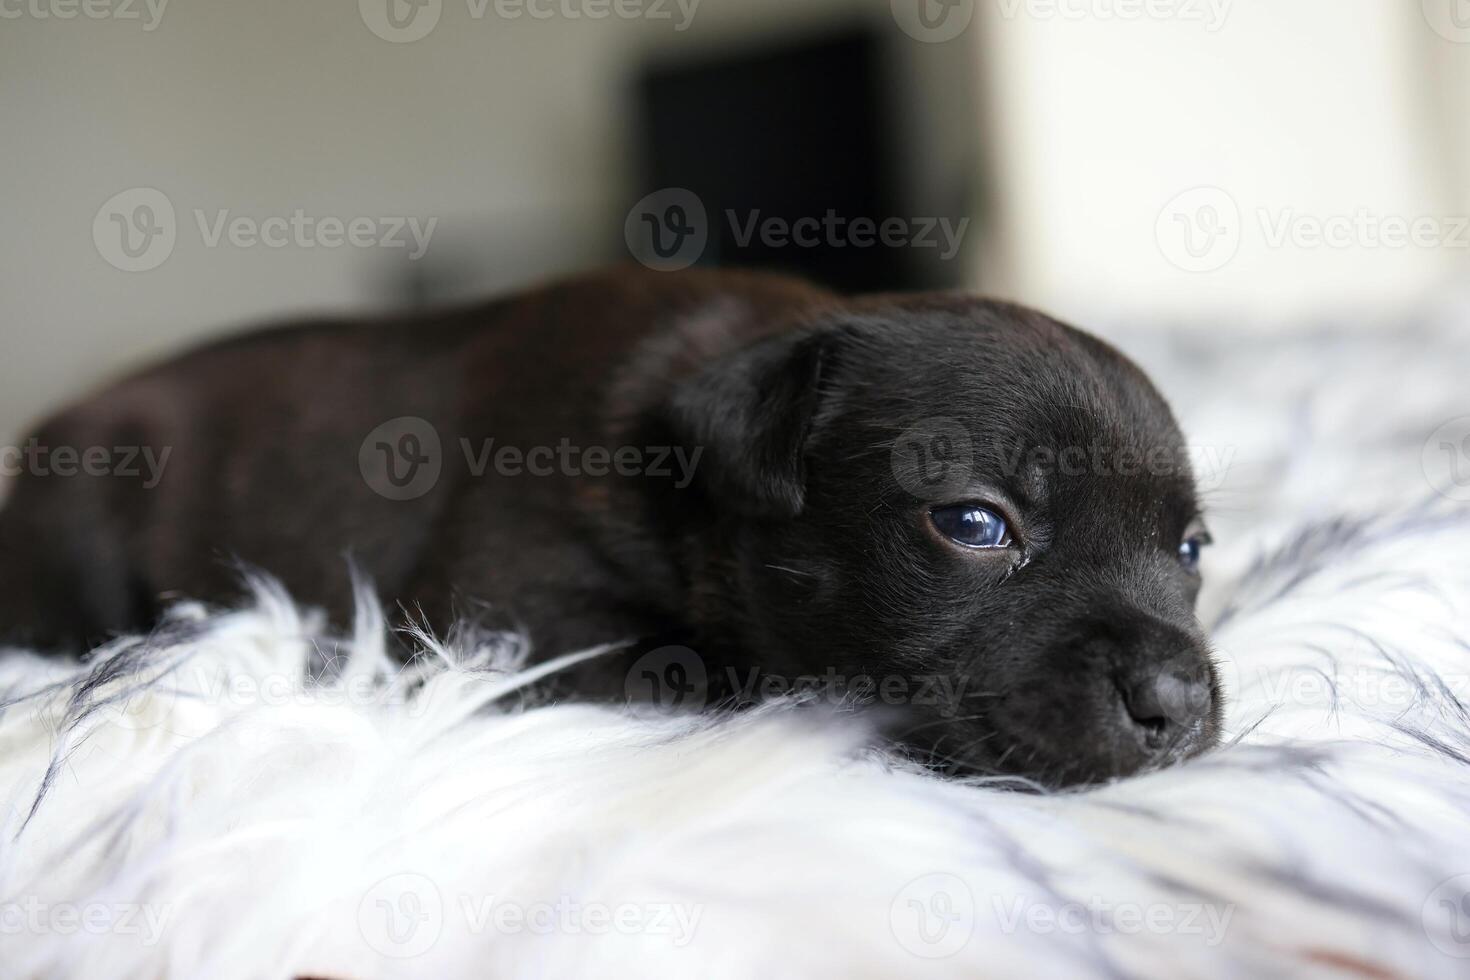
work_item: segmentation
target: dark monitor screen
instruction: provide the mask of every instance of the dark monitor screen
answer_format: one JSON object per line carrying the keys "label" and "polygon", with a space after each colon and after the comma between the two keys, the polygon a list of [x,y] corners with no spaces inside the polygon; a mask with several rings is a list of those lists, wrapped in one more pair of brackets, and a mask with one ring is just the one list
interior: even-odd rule
{"label": "dark monitor screen", "polygon": [[814,40],[647,69],[638,84],[642,129],[639,194],[673,186],[693,191],[704,205],[710,238],[700,261],[707,265],[772,268],[801,274],[846,292],[913,287],[902,248],[884,244],[853,219],[878,223],[896,214],[899,199],[891,162],[898,156],[886,141],[895,129],[887,124],[881,40],[872,32],[858,30]]}

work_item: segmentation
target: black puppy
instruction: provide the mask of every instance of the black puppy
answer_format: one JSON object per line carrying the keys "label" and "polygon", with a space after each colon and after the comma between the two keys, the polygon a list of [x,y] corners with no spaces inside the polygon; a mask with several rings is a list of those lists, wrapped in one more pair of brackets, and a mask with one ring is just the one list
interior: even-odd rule
{"label": "black puppy", "polygon": [[[906,708],[898,736],[936,765],[961,771],[1022,774],[1052,785],[1097,781],[1189,756],[1215,740],[1221,703],[1205,640],[1193,614],[1203,530],[1185,449],[1168,407],[1139,369],[1102,342],[1024,308],[957,295],[884,296],[848,301],[794,280],[751,274],[654,274],[620,269],[458,312],[383,322],[303,324],[227,340],[134,375],[55,417],[9,456],[22,472],[0,520],[0,626],[14,643],[76,648],[115,632],[147,629],[170,596],[228,599],[238,591],[238,559],[278,576],[295,596],[345,618],[352,600],[342,558],[350,556],[388,600],[419,611],[438,628],[483,606],[529,631],[540,657],[614,640],[678,637],[698,651],[711,698],[740,700],[815,678],[827,691]],[[628,658],[568,675],[577,695],[622,695]]]}

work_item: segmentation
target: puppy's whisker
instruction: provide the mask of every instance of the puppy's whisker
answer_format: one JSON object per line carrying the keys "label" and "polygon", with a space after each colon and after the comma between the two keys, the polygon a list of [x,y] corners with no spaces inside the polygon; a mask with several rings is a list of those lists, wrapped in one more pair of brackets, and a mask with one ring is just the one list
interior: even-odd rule
{"label": "puppy's whisker", "polygon": [[973,758],[974,750],[986,742],[1001,734],[996,731],[971,741],[951,753],[941,754],[939,750],[947,736],[941,737],[935,744],[934,748],[925,752],[921,764],[941,771],[962,768],[985,774],[1002,775],[999,771],[977,764]]}
{"label": "puppy's whisker", "polygon": [[982,719],[985,715],[980,713],[952,718],[944,718],[934,719],[906,729],[899,733],[898,737],[903,738],[916,732],[942,725],[953,724]]}

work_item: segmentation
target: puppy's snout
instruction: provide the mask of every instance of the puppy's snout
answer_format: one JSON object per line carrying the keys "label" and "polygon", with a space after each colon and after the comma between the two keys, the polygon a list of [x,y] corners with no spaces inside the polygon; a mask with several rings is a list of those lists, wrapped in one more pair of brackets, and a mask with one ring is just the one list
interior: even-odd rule
{"label": "puppy's snout", "polygon": [[1100,783],[1192,758],[1215,744],[1220,730],[1222,703],[1213,661],[1203,636],[1189,622],[1169,622],[1119,604],[1100,603],[1047,637],[1039,652],[1025,657],[1025,671],[985,702],[985,714],[947,737],[972,747],[976,771],[1000,772],[1016,753],[1007,748],[989,748],[1002,740],[994,732],[1027,749],[1026,764],[1031,772],[1042,771],[1045,783],[1058,786]]}
{"label": "puppy's snout", "polygon": [[1143,748],[1151,754],[1166,755],[1190,751],[1203,735],[1205,723],[1212,706],[1212,688],[1208,677],[1196,672],[1167,668],[1141,670],[1113,679],[1125,714]]}

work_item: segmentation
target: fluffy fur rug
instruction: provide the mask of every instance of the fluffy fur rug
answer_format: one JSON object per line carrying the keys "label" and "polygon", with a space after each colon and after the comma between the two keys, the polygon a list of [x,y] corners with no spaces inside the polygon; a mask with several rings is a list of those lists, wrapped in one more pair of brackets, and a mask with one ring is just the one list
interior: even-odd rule
{"label": "fluffy fur rug", "polygon": [[1173,397],[1199,450],[1218,547],[1208,556],[1205,614],[1227,668],[1230,744],[1188,765],[1090,791],[1050,796],[939,780],[886,759],[853,714],[782,704],[739,716],[694,718],[525,701],[524,651],[512,636],[422,642],[426,654],[405,670],[387,658],[381,614],[365,601],[352,636],[335,637],[265,584],[253,609],[212,613],[186,605],[157,637],[113,644],[79,667],[14,653],[0,662],[0,977],[439,977],[522,976],[1465,977],[1470,967],[1470,509],[1437,474],[1441,423],[1470,412],[1463,389],[1470,310],[1448,308],[1390,335],[1172,342],[1141,334],[1119,336]]}

